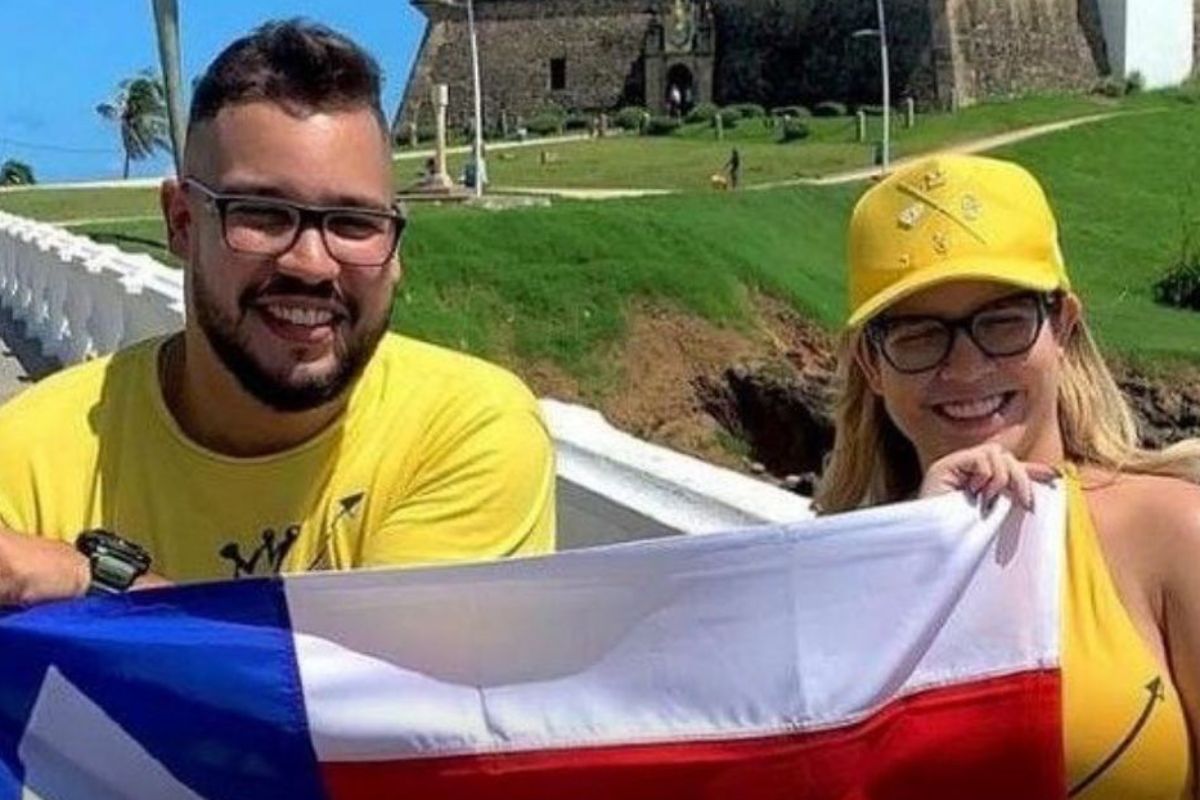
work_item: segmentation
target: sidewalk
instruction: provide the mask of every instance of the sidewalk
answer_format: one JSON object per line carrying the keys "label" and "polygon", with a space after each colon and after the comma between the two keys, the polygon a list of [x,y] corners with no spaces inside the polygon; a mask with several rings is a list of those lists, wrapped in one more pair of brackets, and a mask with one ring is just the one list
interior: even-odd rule
{"label": "sidewalk", "polygon": [[[978,154],[1016,143],[1085,125],[1092,124],[1116,117],[1132,114],[1158,113],[1164,109],[1149,109],[1135,112],[1113,112],[1098,114],[1029,127],[948,146],[937,150],[925,152],[893,161],[891,167],[893,171],[907,164],[939,154],[959,154],[963,155]],[[878,165],[812,178],[799,178],[747,186],[746,190],[762,190],[795,186],[826,186],[839,185],[867,180],[877,177],[881,173]]]}

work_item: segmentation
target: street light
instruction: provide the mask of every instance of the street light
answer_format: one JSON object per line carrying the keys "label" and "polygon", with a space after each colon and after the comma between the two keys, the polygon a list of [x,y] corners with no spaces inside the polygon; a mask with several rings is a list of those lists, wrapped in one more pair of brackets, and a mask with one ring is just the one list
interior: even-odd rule
{"label": "street light", "polygon": [[[482,197],[484,179],[486,175],[486,167],[483,154],[483,130],[480,68],[478,46],[473,7],[473,0],[465,0],[468,23],[468,30],[472,64],[474,99],[474,143],[473,148],[474,168],[474,193],[476,197]],[[436,0],[437,4],[450,8],[461,9],[462,5],[454,0]]]}
{"label": "street light", "polygon": [[883,136],[881,160],[882,171],[885,175],[889,171],[890,163],[890,86],[888,40],[884,4],[883,0],[877,0],[878,28],[858,30],[853,33],[851,38],[878,37],[880,42],[883,107]]}
{"label": "street light", "polygon": [[182,97],[179,37],[179,18],[176,0],[152,0],[161,67],[166,95],[169,129],[172,145],[174,164],[177,178],[182,176],[182,161],[184,152],[185,134]]}

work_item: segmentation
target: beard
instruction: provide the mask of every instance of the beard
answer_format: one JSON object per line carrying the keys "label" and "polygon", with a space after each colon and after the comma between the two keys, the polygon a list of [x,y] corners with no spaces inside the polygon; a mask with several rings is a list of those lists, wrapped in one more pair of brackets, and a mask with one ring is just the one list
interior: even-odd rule
{"label": "beard", "polygon": [[[197,323],[220,361],[244,390],[264,405],[276,411],[293,413],[311,410],[337,399],[359,377],[389,326],[386,313],[377,321],[369,320],[361,330],[361,315],[358,305],[349,298],[339,297],[332,283],[306,284],[289,276],[276,276],[261,286],[247,288],[239,298],[236,314],[225,313],[204,281],[203,270],[196,269],[192,271],[193,302]],[[287,366],[272,370],[260,362],[250,349],[250,336],[242,325],[248,313],[262,313],[252,310],[258,297],[271,294],[336,299],[347,309],[345,323],[350,331],[345,340],[335,335],[333,349],[334,367],[321,374],[297,376],[291,374]]]}

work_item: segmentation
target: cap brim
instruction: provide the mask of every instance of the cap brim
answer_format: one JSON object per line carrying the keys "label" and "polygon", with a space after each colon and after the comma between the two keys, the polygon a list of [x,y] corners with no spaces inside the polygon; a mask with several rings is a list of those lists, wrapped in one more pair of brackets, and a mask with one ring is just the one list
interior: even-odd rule
{"label": "cap brim", "polygon": [[1017,259],[995,259],[983,262],[973,258],[971,261],[945,261],[908,275],[875,295],[852,312],[847,324],[851,329],[860,326],[891,305],[926,288],[950,282],[975,280],[996,282],[1036,291],[1050,291],[1069,288],[1067,281],[1051,264]]}

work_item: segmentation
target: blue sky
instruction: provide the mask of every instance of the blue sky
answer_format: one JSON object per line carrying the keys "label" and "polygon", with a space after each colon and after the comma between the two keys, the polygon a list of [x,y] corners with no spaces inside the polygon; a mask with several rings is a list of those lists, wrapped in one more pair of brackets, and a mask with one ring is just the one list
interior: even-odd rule
{"label": "blue sky", "polygon": [[[120,81],[147,67],[159,70],[150,0],[0,0],[4,21],[4,40],[0,50],[0,162],[13,157],[31,164],[39,182],[119,178],[123,158],[116,128],[99,117],[94,107],[110,97]],[[405,0],[179,0],[184,86],[200,73],[223,47],[267,19],[301,15],[329,25],[353,37],[378,59],[385,73],[384,110],[390,116],[397,106],[423,31],[423,17]],[[167,156],[133,165],[131,176],[158,176],[170,169]]]}

